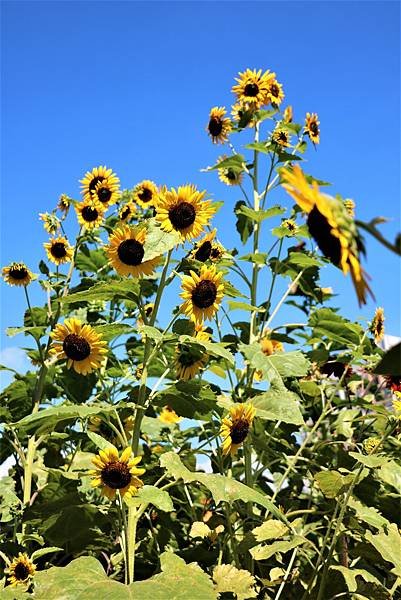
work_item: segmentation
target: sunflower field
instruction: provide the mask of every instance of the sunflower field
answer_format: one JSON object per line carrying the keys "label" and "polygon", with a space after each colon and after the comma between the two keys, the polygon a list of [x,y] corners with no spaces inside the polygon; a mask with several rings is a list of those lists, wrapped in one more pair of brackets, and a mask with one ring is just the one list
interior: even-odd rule
{"label": "sunflower field", "polygon": [[[285,104],[283,86],[272,71],[246,69],[233,80],[231,109],[215,105],[208,116],[205,133],[216,148],[224,146],[214,165],[204,168],[206,178],[216,176],[227,185],[225,197],[218,202],[184,178],[173,188],[145,179],[124,190],[114,169],[100,165],[81,175],[80,199],[77,182],[40,216],[47,235],[39,268],[17,261],[2,268],[4,282],[26,297],[26,309],[20,323],[7,329],[8,336],[19,335],[32,367],[26,373],[13,372],[12,382],[2,391],[0,409],[2,434],[0,463],[12,460],[7,475],[0,480],[0,599],[73,600],[246,600],[251,598],[279,600],[389,599],[401,597],[400,497],[401,493],[401,384],[400,345],[382,350],[385,316],[382,307],[355,323],[341,315],[341,300],[319,281],[321,270],[339,270],[348,278],[361,308],[375,288],[362,264],[365,235],[372,235],[392,252],[400,254],[399,242],[386,241],[377,227],[379,220],[359,222],[355,203],[302,167],[309,151],[318,150],[321,133],[318,114],[297,115],[296,107]],[[234,208],[237,234],[235,247],[225,247],[212,219],[216,213]],[[40,286],[43,302],[36,306],[30,300],[31,286]],[[76,239],[66,237],[66,220],[75,224]],[[288,307],[299,317],[287,323]]]}

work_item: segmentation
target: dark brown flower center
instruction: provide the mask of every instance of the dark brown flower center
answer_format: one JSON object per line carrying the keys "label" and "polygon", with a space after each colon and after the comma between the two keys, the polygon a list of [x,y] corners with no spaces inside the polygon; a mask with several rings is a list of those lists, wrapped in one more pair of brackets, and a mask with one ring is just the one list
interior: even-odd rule
{"label": "dark brown flower center", "polygon": [[28,567],[25,563],[21,562],[19,562],[15,565],[14,570],[14,576],[18,581],[22,581],[26,580],[29,576],[30,575],[30,571]]}
{"label": "dark brown flower center", "polygon": [[96,221],[99,215],[98,211],[94,208],[90,206],[84,206],[81,212],[82,218],[87,222],[92,222]]}
{"label": "dark brown flower center", "polygon": [[340,264],[341,256],[341,245],[340,240],[331,233],[331,227],[326,218],[319,211],[316,206],[315,206],[308,215],[307,224],[310,233],[317,243],[320,249],[326,258],[329,258],[331,262],[337,266]]}
{"label": "dark brown flower center", "polygon": [[184,344],[178,345],[178,348],[180,353],[178,359],[179,363],[184,367],[193,366],[197,361],[201,360],[204,355],[204,351],[200,348],[195,347]]}
{"label": "dark brown flower center", "polygon": [[244,89],[245,95],[251,97],[255,97],[257,96],[259,92],[259,88],[257,84],[255,83],[249,83],[247,84],[246,84]]}
{"label": "dark brown flower center", "polygon": [[204,262],[210,258],[212,247],[212,245],[210,241],[204,241],[199,247],[196,251],[194,255],[195,259],[201,262]]}
{"label": "dark brown flower center", "polygon": [[100,187],[97,191],[97,195],[100,202],[105,203],[109,201],[112,195],[112,194],[111,190],[107,187]]}
{"label": "dark brown flower center", "polygon": [[136,240],[132,239],[127,239],[122,242],[119,246],[117,252],[120,259],[124,264],[131,266],[137,266],[141,263],[144,256],[144,249],[142,244]]}
{"label": "dark brown flower center", "polygon": [[128,206],[124,208],[123,209],[120,214],[120,218],[123,220],[127,218],[130,213],[130,209]]}
{"label": "dark brown flower center", "polygon": [[311,134],[317,135],[319,132],[318,126],[316,122],[314,121],[312,121],[309,125],[309,130],[313,133]]}
{"label": "dark brown flower center", "polygon": [[277,85],[276,84],[272,84],[270,87],[270,91],[269,89],[271,95],[276,98],[279,96],[279,89]]}
{"label": "dark brown flower center", "polygon": [[216,246],[212,248],[211,252],[210,257],[215,260],[221,257],[221,251],[219,247],[217,246]]}
{"label": "dark brown flower center", "polygon": [[202,309],[207,308],[213,305],[216,299],[217,295],[217,288],[214,282],[209,280],[201,280],[196,286],[192,292],[192,298],[193,304],[197,307]]}
{"label": "dark brown flower center", "polygon": [[118,461],[114,462],[110,462],[102,468],[101,474],[101,478],[103,483],[110,488],[115,489],[120,489],[124,488],[130,484],[132,477],[127,463]]}
{"label": "dark brown flower center", "polygon": [[28,273],[27,269],[23,267],[11,267],[9,271],[9,275],[14,279],[19,280],[21,280],[27,277]]}
{"label": "dark brown flower center", "polygon": [[96,190],[96,186],[103,181],[104,181],[105,178],[102,176],[97,176],[92,179],[89,185],[89,190],[91,193],[95,191]]}
{"label": "dark brown flower center", "polygon": [[208,128],[210,135],[214,137],[218,137],[221,133],[223,128],[223,124],[222,120],[218,117],[214,116],[215,117],[211,117],[209,121]]}
{"label": "dark brown flower center", "polygon": [[64,340],[63,344],[63,348],[64,352],[69,359],[76,361],[81,361],[85,359],[89,356],[91,352],[91,348],[87,340],[84,338],[75,334],[68,334]]}
{"label": "dark brown flower center", "polygon": [[67,252],[65,245],[63,242],[56,242],[52,244],[50,252],[51,252],[52,256],[56,258],[57,259],[63,258],[66,256]]}
{"label": "dark brown flower center", "polygon": [[141,201],[146,203],[152,200],[153,193],[152,192],[150,189],[145,187],[139,192],[138,193],[138,197]]}
{"label": "dark brown flower center", "polygon": [[179,203],[172,207],[169,211],[169,218],[175,229],[181,230],[186,228],[190,226],[194,223],[196,217],[196,213],[195,209],[192,204],[184,201]]}
{"label": "dark brown flower center", "polygon": [[241,420],[234,421],[231,430],[230,434],[232,443],[237,444],[241,444],[246,438],[249,432],[249,422],[244,419],[239,419]]}

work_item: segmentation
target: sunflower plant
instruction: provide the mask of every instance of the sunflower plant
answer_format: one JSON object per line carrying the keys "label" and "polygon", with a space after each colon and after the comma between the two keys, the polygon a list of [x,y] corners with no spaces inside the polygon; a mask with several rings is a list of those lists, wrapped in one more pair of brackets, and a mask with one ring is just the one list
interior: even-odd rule
{"label": "sunflower plant", "polygon": [[[375,224],[356,220],[357,203],[330,191],[328,183],[304,171],[303,158],[323,141],[318,113],[308,113],[297,122],[295,108],[285,104],[284,86],[270,70],[245,69],[233,82],[233,107],[214,106],[205,120],[211,143],[226,148],[204,172],[205,185],[179,182],[172,188],[151,179],[141,179],[122,190],[118,175],[107,165],[96,166],[82,175],[80,199],[62,193],[54,209],[39,215],[44,224],[43,257],[37,269],[18,259],[2,269],[4,282],[26,297],[23,322],[6,330],[10,336],[21,335],[32,366],[26,373],[16,373],[1,394],[1,460],[12,466],[0,482],[2,598],[114,598],[273,599],[396,598],[401,584],[399,513],[401,466],[399,461],[401,397],[400,345],[384,353],[385,313],[383,307],[355,322],[343,317],[335,290],[322,284],[321,273],[336,269],[349,278],[361,307],[375,291],[364,266],[364,230],[399,255],[398,245],[385,239]],[[214,174],[221,181],[223,202],[214,201],[204,188]],[[219,210],[235,221],[238,240],[217,226]],[[43,302],[31,303],[42,291]],[[66,235],[75,225],[76,237]]]}

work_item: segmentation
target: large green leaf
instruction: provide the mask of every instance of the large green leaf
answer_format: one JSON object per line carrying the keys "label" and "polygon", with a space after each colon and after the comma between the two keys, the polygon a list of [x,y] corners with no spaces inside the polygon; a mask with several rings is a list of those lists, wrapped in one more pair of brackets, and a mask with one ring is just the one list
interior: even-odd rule
{"label": "large green leaf", "polygon": [[348,500],[348,506],[353,510],[354,510],[358,519],[370,525],[379,529],[383,527],[388,527],[390,524],[390,522],[380,514],[376,508],[365,506],[358,500],[352,497]]}
{"label": "large green leaf", "polygon": [[54,406],[41,410],[38,412],[27,416],[13,425],[17,428],[22,429],[27,432],[34,431],[41,434],[51,431],[61,422],[87,418],[89,416],[107,412],[113,412],[115,409],[111,406],[104,407],[94,406],[61,405],[59,406]]}
{"label": "large green leaf", "polygon": [[381,585],[380,581],[370,573],[363,569],[353,569],[337,565],[332,565],[330,568],[339,572],[343,575],[347,587],[350,592],[356,592],[358,587],[357,580],[356,582],[357,577],[361,577],[364,581]]}
{"label": "large green leaf", "polygon": [[73,293],[61,298],[60,301],[66,304],[81,302],[85,303],[89,301],[109,301],[114,298],[127,299],[135,301],[139,293],[139,286],[138,282],[132,279],[125,279],[117,280],[118,279],[105,282],[98,282],[87,290]]}
{"label": "large green leaf", "polygon": [[380,554],[384,560],[393,564],[395,568],[390,571],[398,577],[401,577],[401,537],[396,524],[391,523],[386,532],[384,531],[374,535],[369,531],[366,532],[366,538],[375,548]]}
{"label": "large green leaf", "polygon": [[250,208],[245,205],[241,205],[236,211],[236,215],[243,215],[252,221],[260,223],[266,219],[285,213],[286,209],[278,205],[270,207],[269,209],[256,211],[254,209]]}
{"label": "large green leaf", "polygon": [[342,344],[350,344],[358,345],[363,334],[363,330],[360,325],[350,322],[343,318],[331,309],[327,308],[322,308],[314,312],[309,319],[309,324],[313,330],[313,337],[318,338],[324,337]]}
{"label": "large green leaf", "polygon": [[257,410],[257,416],[263,419],[277,421],[281,421],[296,425],[302,425],[304,422],[299,405],[299,397],[294,393],[289,391],[283,386],[274,381],[270,389],[258,396],[252,399],[253,404]]}
{"label": "large green leaf", "polygon": [[310,366],[310,362],[300,351],[284,352],[275,354],[268,356],[263,353],[259,343],[255,342],[252,345],[240,344],[239,349],[249,362],[250,366],[263,372],[267,379],[271,381],[279,376],[282,377],[300,377],[306,375]]}
{"label": "large green leaf", "polygon": [[252,557],[256,560],[265,560],[277,553],[284,553],[308,541],[304,537],[300,536],[294,536],[293,540],[287,541],[278,541],[267,545],[263,544],[256,546],[250,550]]}
{"label": "large green leaf", "polygon": [[347,490],[355,478],[354,474],[343,475],[337,471],[330,470],[320,472],[315,475],[314,478],[324,495],[330,498],[334,498]]}
{"label": "large green leaf", "polygon": [[401,342],[386,352],[382,359],[375,368],[373,372],[377,374],[392,375],[397,376],[401,376]]}
{"label": "large green leaf", "polygon": [[137,506],[145,504],[153,504],[157,508],[165,512],[170,512],[174,510],[174,507],[170,496],[167,491],[158,488],[150,485],[146,485],[139,489],[138,494],[129,500],[127,500],[127,504]]}
{"label": "large green leaf", "polygon": [[234,358],[230,351],[223,344],[219,343],[215,343],[198,339],[187,335],[179,336],[179,342],[182,343],[191,344],[197,346],[202,346],[206,350],[209,355],[223,358],[227,361],[230,366],[234,366]]}
{"label": "large green leaf", "polygon": [[169,233],[161,229],[157,224],[156,220],[153,218],[148,220],[148,228],[144,248],[145,253],[144,254],[143,261],[147,261],[160,256],[166,253],[181,243],[181,238],[178,232],[174,231]]}

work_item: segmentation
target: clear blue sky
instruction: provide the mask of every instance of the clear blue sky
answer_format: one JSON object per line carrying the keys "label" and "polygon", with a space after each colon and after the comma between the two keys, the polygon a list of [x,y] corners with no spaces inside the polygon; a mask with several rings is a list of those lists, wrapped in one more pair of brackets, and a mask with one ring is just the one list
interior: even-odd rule
{"label": "clear blue sky", "polygon": [[[98,163],[113,167],[126,188],[145,178],[174,186],[191,181],[227,205],[216,221],[221,239],[228,248],[238,243],[230,210],[240,195],[221,184],[215,175],[199,172],[202,167],[212,164],[222,151],[211,144],[204,130],[209,110],[213,105],[231,105],[233,77],[247,67],[275,70],[299,121],[307,111],[318,112],[321,123],[321,145],[308,153],[307,172],[334,183],[332,190],[357,201],[357,216],[365,221],[380,214],[394,219],[381,229],[392,241],[399,229],[400,175],[399,104],[399,2],[39,2],[2,2],[3,58],[1,264],[24,259],[35,272],[44,252],[41,245],[47,239],[37,214],[53,208],[61,191],[78,198],[80,176]],[[335,301],[349,318],[370,317],[377,304],[385,307],[388,333],[399,335],[399,259],[368,237],[368,264],[376,300],[360,311],[350,281],[330,266],[325,269],[323,281],[341,295]],[[2,327],[20,324],[24,303],[22,291],[2,285]],[[3,349],[25,344],[24,337],[9,339],[3,336]],[[41,296],[37,283],[31,289],[37,303]],[[282,191],[271,201],[289,201]]]}

